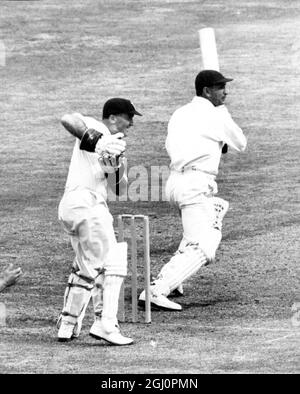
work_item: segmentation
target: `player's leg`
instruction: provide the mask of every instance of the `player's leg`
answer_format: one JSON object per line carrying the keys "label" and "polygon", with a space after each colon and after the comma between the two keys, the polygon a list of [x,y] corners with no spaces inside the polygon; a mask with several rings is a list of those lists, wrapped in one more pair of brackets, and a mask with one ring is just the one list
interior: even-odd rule
{"label": "player's leg", "polygon": [[[229,207],[229,203],[225,200],[221,198],[217,197],[213,197],[212,199],[214,207],[214,215],[213,228],[220,231],[222,230],[222,226],[224,217],[227,212]],[[183,289],[183,285],[182,282],[179,286],[172,291],[172,296],[178,297],[183,296],[184,291]],[[184,236],[180,244],[176,253],[182,253],[187,244],[187,240]]]}
{"label": "player's leg", "polygon": [[94,312],[94,316],[95,320],[97,319],[101,319],[103,310],[103,293],[104,275],[104,271],[96,278],[95,283],[95,285],[92,291],[92,300]]}
{"label": "player's leg", "polygon": [[[184,281],[189,278],[199,270],[202,266],[207,264],[214,259],[216,251],[221,239],[221,232],[212,227],[214,220],[214,207],[212,202],[212,198],[203,197],[199,203],[182,207],[182,221],[184,232],[185,245],[181,245],[181,251],[175,254],[159,273],[158,277],[151,286],[151,303],[163,309],[176,310],[181,310],[181,306],[175,303],[171,303],[166,297]],[[139,300],[143,301],[144,293],[142,293]]]}
{"label": "player's leg", "polygon": [[84,315],[88,304],[90,300],[96,279],[101,271],[104,257],[108,250],[108,245],[109,241],[105,229],[105,222],[99,219],[99,212],[92,207],[82,207],[78,208],[78,201],[76,209],[65,209],[65,213],[62,217],[65,226],[71,235],[71,243],[75,253],[75,258],[73,266],[73,271],[70,276],[68,285],[65,293],[63,309],[59,321],[59,326],[58,337],[60,341],[69,340],[79,335]]}
{"label": "player's leg", "polygon": [[[111,235],[111,240],[108,253],[104,261],[104,276],[102,284],[103,293],[102,296],[98,294],[98,312],[99,312],[102,305],[101,317],[100,319],[98,314],[90,330],[90,335],[97,339],[103,339],[115,345],[128,345],[134,342],[132,339],[124,336],[120,333],[117,317],[120,291],[123,281],[127,274],[127,243],[123,242],[117,243],[114,237],[114,231],[111,223],[110,231]],[[97,308],[95,304],[93,308]]]}
{"label": "player's leg", "polygon": [[[185,249],[183,253],[176,253],[162,269],[159,274],[156,280],[152,281],[150,289],[151,295],[151,303],[154,308],[157,307],[161,309],[178,311],[182,309],[181,305],[172,301],[167,298],[172,291],[180,286],[182,282],[189,278],[199,270],[203,265],[207,264],[208,260],[202,249],[196,244],[189,244]],[[139,303],[142,304],[145,300],[145,292],[143,291],[139,298]]]}
{"label": "player's leg", "polygon": [[[178,287],[173,290],[170,294],[171,297],[182,297],[184,294],[184,290],[182,282]],[[188,242],[184,237],[183,237],[176,252],[176,254],[180,253],[184,253],[183,252]]]}
{"label": "player's leg", "polygon": [[213,226],[216,229],[220,231],[222,230],[223,220],[229,208],[229,204],[228,201],[218,197],[213,197],[213,201],[214,207],[215,216]]}
{"label": "player's leg", "polygon": [[99,225],[92,218],[83,220],[78,226],[78,230],[77,235],[71,237],[71,242],[75,255],[72,272],[69,278],[67,287],[65,291],[63,309],[58,324],[59,329],[57,338],[61,341],[66,341],[79,336],[81,330],[82,324],[86,309],[92,295],[92,290],[94,289],[95,281],[99,275],[101,256],[99,250],[105,249],[105,245],[100,245],[95,240],[95,226]]}
{"label": "player's leg", "polygon": [[91,296],[91,291],[94,285],[92,280],[82,277],[75,272],[72,272],[69,277],[67,287],[64,296],[64,303],[62,312],[58,320],[58,339],[61,341],[67,341],[79,336],[85,311]]}
{"label": "player's leg", "polygon": [[106,251],[102,261],[104,270],[102,277],[97,281],[92,293],[95,313],[95,320],[90,330],[90,335],[97,339],[104,339],[109,342],[116,345],[127,345],[132,344],[133,340],[122,335],[119,328],[117,318],[119,302],[119,297],[122,284],[127,274],[127,242],[117,242],[115,236],[113,225],[113,218],[106,207],[100,206],[98,208],[102,223],[105,224],[105,230],[108,243]]}

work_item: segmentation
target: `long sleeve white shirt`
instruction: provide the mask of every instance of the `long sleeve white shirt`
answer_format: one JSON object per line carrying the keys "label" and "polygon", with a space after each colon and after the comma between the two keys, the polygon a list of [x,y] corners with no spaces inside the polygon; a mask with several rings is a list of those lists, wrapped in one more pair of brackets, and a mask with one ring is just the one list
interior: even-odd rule
{"label": "long sleeve white shirt", "polygon": [[217,176],[222,147],[225,143],[232,148],[238,151],[244,151],[246,147],[247,141],[245,136],[242,131],[233,120],[226,107],[223,105],[216,107],[208,100],[204,98],[196,96],[191,102],[176,110],[170,119],[168,126],[168,133],[166,141],[166,148],[171,160],[170,170],[181,171],[188,167],[192,167],[204,172],[213,176]]}
{"label": "long sleeve white shirt", "polygon": [[[97,153],[88,152],[80,149],[80,140],[76,138],[66,183],[66,192],[78,189],[87,189],[100,195],[105,199],[107,195],[107,183],[104,172],[102,170],[98,161],[99,157]],[[107,136],[110,132],[104,124],[91,117],[84,116],[78,113],[77,116],[80,117],[88,128],[92,128]]]}

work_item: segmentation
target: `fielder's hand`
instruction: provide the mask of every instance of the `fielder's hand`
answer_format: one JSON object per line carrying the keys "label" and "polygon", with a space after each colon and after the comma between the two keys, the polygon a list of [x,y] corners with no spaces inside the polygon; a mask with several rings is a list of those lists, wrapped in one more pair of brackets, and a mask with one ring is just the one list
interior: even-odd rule
{"label": "fielder's hand", "polygon": [[125,161],[125,157],[121,154],[122,155],[112,155],[105,153],[103,153],[99,158],[99,163],[104,173],[109,174],[115,173],[122,165]]}
{"label": "fielder's hand", "polygon": [[16,268],[14,268],[13,264],[9,264],[1,274],[0,272],[0,291],[7,287],[12,285],[16,283],[19,278],[22,274],[22,271],[20,267]]}
{"label": "fielder's hand", "polygon": [[103,135],[98,141],[95,147],[95,152],[100,156],[104,156],[107,154],[111,156],[118,156],[122,154],[125,150],[126,146],[126,142],[122,139],[125,135],[122,133],[115,133],[117,134],[109,135]]}

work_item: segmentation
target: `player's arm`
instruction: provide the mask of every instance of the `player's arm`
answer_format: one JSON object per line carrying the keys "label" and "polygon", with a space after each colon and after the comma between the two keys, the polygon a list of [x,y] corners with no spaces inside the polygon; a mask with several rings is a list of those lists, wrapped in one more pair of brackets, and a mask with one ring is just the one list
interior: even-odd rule
{"label": "player's arm", "polygon": [[80,114],[74,113],[72,114],[67,114],[62,117],[61,122],[62,124],[69,133],[81,140],[87,128],[87,127]]}
{"label": "player's arm", "polygon": [[104,135],[99,131],[93,128],[89,128],[86,124],[83,116],[77,113],[67,114],[62,117],[61,122],[62,124],[68,132],[79,139],[80,139],[80,149],[90,152],[95,152],[100,155],[106,152],[112,155],[119,155],[124,152],[126,146],[126,142],[122,139],[125,135],[122,133],[117,133],[113,135]]}
{"label": "player's arm", "polygon": [[244,151],[246,148],[247,140],[241,129],[234,121],[225,105],[221,105],[216,108],[224,126],[225,138],[223,149],[226,144],[232,148],[238,151]]}

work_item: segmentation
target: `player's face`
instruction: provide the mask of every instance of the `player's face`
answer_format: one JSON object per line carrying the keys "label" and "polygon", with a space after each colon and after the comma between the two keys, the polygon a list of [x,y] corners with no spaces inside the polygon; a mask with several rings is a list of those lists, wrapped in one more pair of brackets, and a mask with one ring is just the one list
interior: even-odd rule
{"label": "player's face", "polygon": [[111,130],[112,134],[119,133],[117,132],[122,132],[125,136],[127,135],[127,131],[133,124],[133,116],[131,116],[128,114],[118,114],[120,115],[115,115],[115,122],[113,130]]}
{"label": "player's face", "polygon": [[211,101],[214,106],[219,106],[224,104],[226,97],[228,93],[226,89],[226,84],[221,84],[217,85],[207,88],[209,92],[210,96],[209,99]]}

